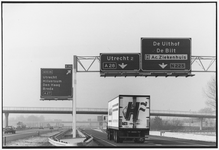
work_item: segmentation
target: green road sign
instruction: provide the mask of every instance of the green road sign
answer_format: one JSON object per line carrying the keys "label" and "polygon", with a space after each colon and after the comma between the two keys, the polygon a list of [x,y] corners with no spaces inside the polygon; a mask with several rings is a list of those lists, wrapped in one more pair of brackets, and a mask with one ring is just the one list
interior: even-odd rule
{"label": "green road sign", "polygon": [[58,69],[44,68],[42,69],[41,67],[41,98],[52,99],[61,99],[72,98],[72,69],[64,68],[66,69]]}
{"label": "green road sign", "polygon": [[104,53],[100,54],[100,56],[101,61],[100,64],[100,71],[103,72],[118,72],[135,71],[139,71],[140,69],[139,65],[140,55],[139,53],[107,53]]}
{"label": "green road sign", "polygon": [[147,72],[191,72],[191,38],[142,38],[141,41],[141,51],[142,55],[141,60],[142,64],[141,66],[141,70]]}

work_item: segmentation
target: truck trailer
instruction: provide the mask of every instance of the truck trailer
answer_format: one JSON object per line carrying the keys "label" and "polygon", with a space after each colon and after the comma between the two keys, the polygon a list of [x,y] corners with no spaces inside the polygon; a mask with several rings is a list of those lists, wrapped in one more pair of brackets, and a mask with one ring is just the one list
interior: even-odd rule
{"label": "truck trailer", "polygon": [[134,142],[140,143],[144,143],[145,139],[148,138],[150,127],[150,96],[148,95],[119,95],[113,99],[108,102],[108,106],[107,137],[109,140],[113,140],[118,143],[122,143],[125,140],[134,140]]}

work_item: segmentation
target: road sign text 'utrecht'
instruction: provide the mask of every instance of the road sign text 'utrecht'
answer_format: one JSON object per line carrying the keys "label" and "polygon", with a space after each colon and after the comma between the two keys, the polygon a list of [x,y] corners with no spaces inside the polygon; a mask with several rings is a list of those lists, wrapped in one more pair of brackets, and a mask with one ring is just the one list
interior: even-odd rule
{"label": "road sign text 'utrecht'", "polygon": [[142,64],[141,69],[144,71],[149,71],[154,72],[158,71],[175,72],[187,72],[191,71],[191,42],[191,38],[142,38],[141,40]]}
{"label": "road sign text 'utrecht'", "polygon": [[51,99],[63,97],[70,98],[72,97],[72,69],[42,69],[41,67],[41,98],[51,98]]}
{"label": "road sign text 'utrecht'", "polygon": [[100,54],[101,63],[99,64],[101,65],[100,67],[101,71],[115,71],[119,72],[128,71],[139,71],[140,68],[139,65],[140,54],[138,53],[119,53],[118,54],[102,53],[104,54]]}

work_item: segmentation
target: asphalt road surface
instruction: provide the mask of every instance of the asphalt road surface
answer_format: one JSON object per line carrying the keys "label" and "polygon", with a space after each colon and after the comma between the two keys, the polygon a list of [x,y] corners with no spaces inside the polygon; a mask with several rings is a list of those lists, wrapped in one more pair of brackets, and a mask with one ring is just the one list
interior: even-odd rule
{"label": "asphalt road surface", "polygon": [[150,135],[148,139],[143,143],[135,143],[132,141],[125,141],[122,143],[117,143],[113,141],[108,140],[107,138],[107,134],[103,132],[96,131],[91,129],[87,129],[83,131],[93,136],[94,137],[94,141],[98,144],[99,147],[136,147],[134,148],[143,147],[159,147],[157,148],[164,147],[177,147],[194,148],[198,147],[209,148],[216,148],[216,142],[209,142],[192,140],[188,140],[184,139],[174,138],[159,136],[154,136]]}

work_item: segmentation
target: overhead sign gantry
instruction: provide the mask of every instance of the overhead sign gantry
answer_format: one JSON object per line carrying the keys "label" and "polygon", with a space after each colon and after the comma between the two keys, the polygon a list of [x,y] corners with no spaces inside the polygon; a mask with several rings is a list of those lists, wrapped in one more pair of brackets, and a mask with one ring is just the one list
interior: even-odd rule
{"label": "overhead sign gantry", "polygon": [[105,77],[110,76],[156,76],[154,77],[163,76],[167,77],[170,76],[176,76],[174,77],[183,76],[187,77],[190,76],[195,76],[191,74],[191,38],[141,38],[141,53],[134,54],[130,54],[124,53],[125,54],[117,53],[119,54],[114,53],[100,54],[100,75]]}

